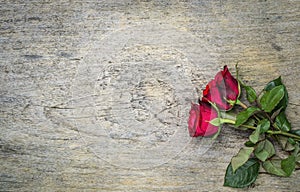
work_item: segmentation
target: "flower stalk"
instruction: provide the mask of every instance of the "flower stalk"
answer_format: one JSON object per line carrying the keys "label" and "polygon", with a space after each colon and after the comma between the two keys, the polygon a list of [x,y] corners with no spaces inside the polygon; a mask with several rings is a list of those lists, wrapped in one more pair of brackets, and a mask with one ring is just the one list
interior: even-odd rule
{"label": "flower stalk", "polygon": [[[270,130],[266,131],[267,134],[274,135],[281,135],[294,138],[295,139],[299,141],[300,141],[300,136],[290,133],[281,131],[275,131]],[[235,125],[235,121],[230,119],[220,119],[220,122]],[[257,127],[249,125],[242,125],[240,126],[248,129],[256,130],[257,128]]]}
{"label": "flower stalk", "polygon": [[237,98],[236,104],[241,106],[242,108],[247,109],[249,107],[247,105],[242,102],[238,99]]}

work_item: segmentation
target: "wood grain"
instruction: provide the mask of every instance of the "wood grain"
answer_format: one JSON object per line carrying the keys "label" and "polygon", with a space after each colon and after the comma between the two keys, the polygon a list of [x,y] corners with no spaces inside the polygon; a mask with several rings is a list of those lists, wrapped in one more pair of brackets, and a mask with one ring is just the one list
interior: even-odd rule
{"label": "wood grain", "polygon": [[[205,138],[190,139],[188,135],[186,123],[190,102],[196,100],[201,90],[223,65],[227,65],[234,73],[234,65],[239,62],[241,78],[256,89],[260,89],[269,81],[281,75],[289,93],[288,115],[294,128],[299,128],[300,95],[299,4],[298,0],[260,1],[166,1],[162,0],[146,1],[98,1],[0,1],[0,8],[0,69],[0,116],[1,120],[0,139],[0,191],[243,191],[223,187],[223,179],[226,168],[232,156],[236,153],[247,137],[248,133],[235,131],[225,126],[216,142]],[[299,191],[299,170],[289,178],[282,178],[261,174],[253,187],[245,190],[250,191]]]}

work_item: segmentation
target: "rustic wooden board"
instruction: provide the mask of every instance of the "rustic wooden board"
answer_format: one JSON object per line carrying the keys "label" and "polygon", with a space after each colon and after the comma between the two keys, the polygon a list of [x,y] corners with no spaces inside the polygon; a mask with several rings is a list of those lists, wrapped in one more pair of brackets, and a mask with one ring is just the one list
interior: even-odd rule
{"label": "rustic wooden board", "polygon": [[[224,126],[220,137],[214,143],[209,139],[191,139],[188,135],[186,124],[190,102],[195,101],[199,92],[221,67],[227,64],[233,72],[235,63],[239,61],[241,78],[256,89],[260,89],[269,81],[281,75],[290,95],[288,115],[294,127],[299,129],[300,95],[299,7],[299,0],[259,1],[165,1],[161,0],[147,1],[100,1],[93,0],[76,2],[46,1],[0,1],[0,8],[0,74],[0,116],[1,120],[0,139],[0,191],[209,191],[237,191],[222,186],[224,173],[231,158],[236,153],[247,137],[247,133],[236,131]],[[282,178],[260,174],[253,188],[246,189],[250,191],[299,191],[299,170],[289,178]]]}

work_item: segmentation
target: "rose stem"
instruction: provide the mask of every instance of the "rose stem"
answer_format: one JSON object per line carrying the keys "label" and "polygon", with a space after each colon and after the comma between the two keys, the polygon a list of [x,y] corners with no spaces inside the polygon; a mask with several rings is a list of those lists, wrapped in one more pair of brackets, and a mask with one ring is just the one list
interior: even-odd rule
{"label": "rose stem", "polygon": [[[277,131],[273,131],[269,130],[265,132],[272,135],[282,135],[295,138],[295,139],[300,140],[300,136],[295,135],[287,132]],[[247,125],[240,125],[243,127],[251,129],[256,130],[256,127],[251,126]]]}
{"label": "rose stem", "polygon": [[[277,131],[276,131],[269,130],[265,132],[272,135],[281,135],[295,138],[296,139],[299,141],[300,141],[300,136],[292,134],[287,132]],[[232,124],[233,124],[234,126],[235,122],[234,120],[226,119],[219,119],[222,121],[220,122]],[[247,125],[240,125],[240,126],[250,129],[256,130],[257,128],[253,126]]]}
{"label": "rose stem", "polygon": [[242,108],[247,109],[249,107],[247,105],[242,102],[238,99],[237,98],[236,104],[240,105]]}

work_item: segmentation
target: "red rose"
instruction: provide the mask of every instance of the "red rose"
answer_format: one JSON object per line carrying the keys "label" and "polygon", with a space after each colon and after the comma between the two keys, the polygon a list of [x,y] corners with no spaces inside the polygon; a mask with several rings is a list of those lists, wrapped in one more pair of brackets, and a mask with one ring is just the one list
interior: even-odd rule
{"label": "red rose", "polygon": [[214,79],[210,81],[203,92],[203,96],[202,101],[208,101],[212,102],[216,104],[220,110],[230,110],[233,106],[232,102],[231,104],[226,101],[230,100],[234,102],[233,103],[237,100],[240,94],[240,87],[238,81],[232,76],[228,70],[227,66],[225,64],[224,69],[224,70],[217,73]]}
{"label": "red rose", "polygon": [[206,136],[210,136],[214,134],[218,131],[218,127],[211,124],[208,122],[218,117],[218,114],[216,110],[208,103],[202,102],[200,100],[200,104],[192,104],[188,123],[189,132],[191,137]]}

